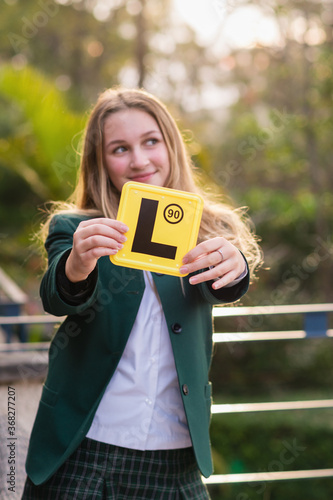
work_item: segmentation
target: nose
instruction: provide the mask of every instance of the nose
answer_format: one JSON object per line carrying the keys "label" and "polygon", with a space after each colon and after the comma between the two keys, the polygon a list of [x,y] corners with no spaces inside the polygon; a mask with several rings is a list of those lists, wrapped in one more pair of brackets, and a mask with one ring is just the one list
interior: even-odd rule
{"label": "nose", "polygon": [[134,169],[140,169],[145,167],[149,164],[149,160],[145,152],[140,148],[134,148],[132,152],[130,164],[130,167]]}

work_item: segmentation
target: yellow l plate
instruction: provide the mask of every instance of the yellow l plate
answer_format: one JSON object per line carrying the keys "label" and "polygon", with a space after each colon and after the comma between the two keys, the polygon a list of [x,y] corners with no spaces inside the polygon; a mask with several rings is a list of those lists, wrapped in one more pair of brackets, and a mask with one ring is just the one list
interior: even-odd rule
{"label": "yellow l plate", "polygon": [[127,239],[123,248],[115,255],[110,256],[110,260],[117,265],[178,276],[184,276],[178,271],[182,264],[182,259],[185,254],[196,245],[203,207],[203,200],[199,195],[171,189],[135,182],[129,182],[123,185],[117,219],[126,224],[130,229],[126,234]]}

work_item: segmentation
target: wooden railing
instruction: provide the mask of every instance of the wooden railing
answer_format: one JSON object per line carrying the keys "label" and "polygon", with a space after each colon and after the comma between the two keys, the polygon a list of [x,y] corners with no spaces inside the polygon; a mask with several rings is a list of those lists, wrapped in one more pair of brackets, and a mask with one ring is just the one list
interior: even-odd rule
{"label": "wooden railing", "polygon": [[[5,272],[1,267],[0,269],[0,316],[19,316],[22,311],[22,307],[28,302],[28,297],[18,286]],[[7,342],[11,342],[12,332],[12,325],[4,325],[3,324]],[[18,334],[21,341],[26,341],[25,330],[24,325],[20,324],[18,330]]]}
{"label": "wooden railing", "polygon": [[[333,337],[333,329],[329,329],[329,316],[333,311],[333,304],[315,304],[311,305],[288,305],[253,307],[215,307],[213,311],[214,318],[225,317],[240,317],[282,315],[303,315],[303,330],[263,331],[254,332],[250,331],[215,333],[213,337],[215,343],[228,342],[238,342],[282,340],[328,337]],[[253,483],[274,481],[333,477],[333,469],[327,469],[263,472],[259,472],[236,474],[215,474],[204,481],[208,484]],[[230,404],[212,404],[212,415],[238,413],[281,411],[286,410],[299,410],[333,408],[333,399],[320,400],[271,402]]]}
{"label": "wooden railing", "polygon": [[[213,337],[214,343],[282,340],[328,337],[333,337],[333,329],[329,329],[329,316],[333,311],[333,304],[315,304],[311,305],[291,305],[252,307],[214,307],[213,312],[214,319],[221,317],[241,317],[281,315],[303,315],[303,329],[286,331],[253,331],[216,332]],[[299,410],[333,408],[333,399],[319,399],[321,400],[299,401],[246,403],[228,404],[212,404],[212,414],[215,419],[220,414],[279,411],[290,410]],[[241,474],[216,474],[205,480],[207,484],[245,483],[268,481],[276,481],[296,479],[333,477],[333,469],[328,469],[267,472],[257,472]],[[8,317],[0,316],[0,326],[13,325],[19,324],[23,325],[60,323],[64,318],[47,315],[23,316]],[[49,341],[39,343],[8,343],[0,345],[0,351],[47,350],[49,346]]]}

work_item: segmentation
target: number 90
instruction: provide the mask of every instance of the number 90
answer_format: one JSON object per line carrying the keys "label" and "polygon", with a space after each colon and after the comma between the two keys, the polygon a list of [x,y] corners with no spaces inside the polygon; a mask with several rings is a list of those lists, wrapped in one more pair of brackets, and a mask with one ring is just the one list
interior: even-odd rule
{"label": "number 90", "polygon": [[183,216],[184,215],[183,210],[180,206],[176,204],[172,204],[167,206],[164,211],[164,217],[167,222],[172,224],[176,224],[180,222],[182,220]]}

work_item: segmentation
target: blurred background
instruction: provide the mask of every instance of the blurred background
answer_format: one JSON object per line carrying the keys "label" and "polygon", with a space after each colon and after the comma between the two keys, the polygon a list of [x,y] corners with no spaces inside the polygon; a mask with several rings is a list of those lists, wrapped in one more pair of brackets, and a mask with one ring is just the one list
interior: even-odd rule
{"label": "blurred background", "polygon": [[[0,77],[0,267],[29,296],[24,311],[33,315],[41,312],[38,290],[43,268],[43,257],[34,237],[40,226],[46,201],[66,199],[73,191],[79,161],[78,148],[88,114],[99,93],[110,86],[143,87],[164,101],[176,119],[203,180],[236,206],[247,206],[263,248],[266,263],[241,305],[319,304],[332,302],[333,146],[333,4],[330,0],[76,0],[1,0]],[[212,372],[215,402],[227,402],[331,398],[333,374],[330,338],[314,340],[224,344],[216,349]],[[224,416],[213,420],[211,429],[216,473],[267,471],[288,447],[294,446],[294,460],[283,464],[283,470],[332,467],[332,409],[319,412],[286,412]],[[330,499],[333,492],[333,479],[289,482],[211,486],[212,499],[242,500],[255,499]],[[250,329],[299,329],[295,319],[275,319],[263,326],[263,318]],[[29,342],[49,339],[50,331],[37,325],[29,330]],[[240,323],[229,328],[247,331],[249,326]]]}

